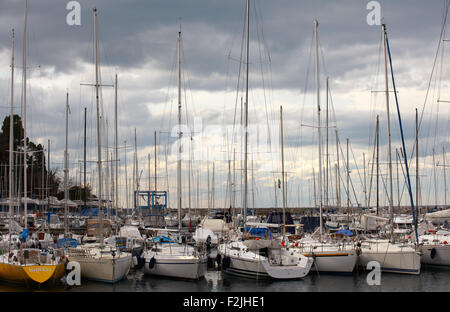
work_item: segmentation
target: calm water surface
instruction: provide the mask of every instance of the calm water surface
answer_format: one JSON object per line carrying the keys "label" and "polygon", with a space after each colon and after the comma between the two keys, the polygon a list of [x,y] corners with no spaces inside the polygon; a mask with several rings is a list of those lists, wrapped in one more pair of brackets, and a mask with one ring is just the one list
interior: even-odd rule
{"label": "calm water surface", "polygon": [[46,292],[50,291],[63,292],[319,292],[324,291],[341,292],[450,292],[450,268],[424,267],[423,265],[420,276],[382,273],[380,286],[369,286],[366,282],[366,273],[360,268],[351,275],[318,274],[313,272],[303,279],[290,281],[259,281],[227,275],[215,270],[209,270],[203,279],[195,282],[152,277],[144,275],[141,271],[131,270],[126,279],[113,285],[97,282],[86,281],[82,280],[82,285],[68,289],[63,284],[39,289],[29,289],[19,286],[13,286],[6,283],[0,283],[0,292],[27,291],[37,291]]}

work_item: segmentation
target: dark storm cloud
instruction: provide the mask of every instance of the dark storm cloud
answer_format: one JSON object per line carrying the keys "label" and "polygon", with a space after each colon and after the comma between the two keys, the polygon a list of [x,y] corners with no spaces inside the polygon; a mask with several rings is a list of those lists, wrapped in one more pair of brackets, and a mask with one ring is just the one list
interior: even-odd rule
{"label": "dark storm cloud", "polygon": [[[103,64],[123,69],[138,68],[149,60],[154,60],[156,67],[169,71],[172,64],[177,32],[181,23],[186,61],[193,79],[191,87],[195,89],[217,90],[225,87],[224,83],[230,66],[228,56],[239,58],[242,29],[244,24],[245,1],[118,1],[81,1],[81,26],[67,26],[66,21],[67,10],[65,6],[68,1],[40,0],[30,1],[29,16],[29,27],[30,55],[35,64],[52,67],[59,71],[77,71],[77,59],[92,64],[93,19],[92,8],[97,7],[99,11],[99,37],[101,45],[101,59]],[[349,71],[367,68],[373,61],[378,52],[380,28],[366,25],[366,1],[309,1],[257,1],[252,7],[252,18],[251,31],[252,47],[251,60],[255,60],[252,68],[256,74],[259,70],[260,49],[267,47],[270,55],[274,88],[298,88],[303,85],[313,28],[313,19],[318,18],[320,40],[325,58],[328,74],[337,78]],[[424,4],[420,1],[380,1],[384,20],[387,24],[393,52],[399,59],[406,54],[429,58],[431,63],[432,54],[439,32],[443,4],[439,1]],[[10,29],[15,26],[19,39],[22,35],[23,23],[24,1],[1,0],[1,11],[0,49],[10,49]],[[261,61],[267,63],[267,52]],[[21,41],[17,47],[20,52]]]}

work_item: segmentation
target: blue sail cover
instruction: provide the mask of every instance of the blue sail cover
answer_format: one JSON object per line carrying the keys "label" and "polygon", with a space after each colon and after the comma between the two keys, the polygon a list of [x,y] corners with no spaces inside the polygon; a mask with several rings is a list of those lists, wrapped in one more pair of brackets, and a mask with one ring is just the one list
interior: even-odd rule
{"label": "blue sail cover", "polygon": [[24,240],[22,241],[26,241],[28,236],[28,229],[25,229],[20,235],[20,237]]}
{"label": "blue sail cover", "polygon": [[67,247],[71,247],[76,248],[78,244],[76,239],[72,238],[59,238],[57,244],[58,248]]}
{"label": "blue sail cover", "polygon": [[337,231],[336,234],[342,234],[346,236],[353,236],[354,234],[353,232],[348,229],[341,229]]}

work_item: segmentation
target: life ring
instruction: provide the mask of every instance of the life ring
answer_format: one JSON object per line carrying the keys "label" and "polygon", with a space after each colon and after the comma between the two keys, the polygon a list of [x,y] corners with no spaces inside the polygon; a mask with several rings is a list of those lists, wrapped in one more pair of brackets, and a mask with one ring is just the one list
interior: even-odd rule
{"label": "life ring", "polygon": [[154,257],[152,257],[149,262],[149,269],[152,269],[154,266],[156,261]]}
{"label": "life ring", "polygon": [[434,259],[436,255],[437,252],[435,248],[432,248],[430,254],[431,259]]}

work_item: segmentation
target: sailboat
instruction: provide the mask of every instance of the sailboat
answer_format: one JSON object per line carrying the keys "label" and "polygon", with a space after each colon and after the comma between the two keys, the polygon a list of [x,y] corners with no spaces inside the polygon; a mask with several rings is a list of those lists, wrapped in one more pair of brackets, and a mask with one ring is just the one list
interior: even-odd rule
{"label": "sailboat", "polygon": [[[161,235],[161,231],[159,231],[160,235],[155,237],[150,240],[150,247],[144,251],[142,257],[145,261],[143,271],[145,274],[184,279],[195,280],[202,278],[206,272],[207,264],[207,257],[205,253],[201,252],[193,246],[182,243],[181,232],[182,221],[181,218],[181,161],[181,148],[178,148],[179,153],[177,167],[177,187],[178,219],[178,230],[164,230],[168,232],[178,231],[178,242],[166,236]],[[178,48],[178,120],[179,132],[178,143],[181,144],[182,135],[181,128],[181,35],[181,31],[179,31],[177,44]]]}
{"label": "sailboat", "polygon": [[[280,107],[281,123],[281,139],[283,187],[283,223],[282,227],[283,233],[282,240],[269,237],[270,230],[266,238],[251,237],[250,235],[246,235],[244,241],[234,241],[219,245],[218,250],[220,257],[222,268],[225,272],[239,276],[261,279],[296,279],[305,277],[309,272],[313,264],[313,258],[302,255],[286,247],[285,243],[286,235],[285,208],[284,171],[284,162],[282,120],[282,107]],[[259,231],[263,225],[259,224]]]}
{"label": "sailboat", "polygon": [[[22,242],[17,242],[18,247],[13,246],[11,241],[12,231],[12,217],[13,204],[11,200],[9,202],[9,250],[0,256],[0,279],[9,282],[30,285],[34,284],[53,283],[57,282],[61,279],[65,272],[65,265],[66,261],[63,250],[59,249],[54,249],[46,251],[36,248],[24,248]],[[13,112],[14,96],[14,29],[12,35],[11,98],[10,130],[9,145],[9,198],[13,199],[13,176],[12,171],[13,165],[13,130],[14,116]],[[23,59],[23,111],[25,117],[26,111],[26,56],[27,28],[28,6],[28,0],[25,0],[25,19],[24,36]],[[26,199],[25,202],[24,210],[25,220],[25,229],[20,238],[26,241],[28,234],[26,215]],[[26,161],[26,134],[25,130],[26,126],[26,120],[24,117],[24,160]],[[26,186],[26,166],[24,166],[24,177]],[[26,198],[26,191],[23,196]]]}
{"label": "sailboat", "polygon": [[323,232],[323,223],[322,212],[323,208],[322,177],[321,125],[320,110],[320,96],[318,44],[318,21],[314,20],[315,53],[316,85],[318,116],[318,145],[319,173],[318,175],[320,223],[319,227],[320,235],[318,240],[311,237],[291,241],[291,245],[296,252],[306,256],[314,258],[314,264],[313,271],[326,272],[351,273],[354,269],[356,265],[358,257],[354,244],[343,241],[336,243],[329,241],[328,243],[325,238],[327,236]]}
{"label": "sailboat", "polygon": [[[390,121],[389,112],[389,96],[387,72],[387,62],[388,42],[385,24],[382,27],[384,50],[385,83],[386,93],[387,123],[388,139],[388,148],[389,182],[390,195],[389,193],[390,223],[391,239],[372,239],[362,240],[359,244],[359,263],[365,268],[370,261],[376,261],[380,263],[382,273],[386,272],[408,274],[420,274],[421,263],[420,256],[420,251],[406,243],[397,243],[393,241],[394,222],[393,205],[392,178],[391,149]],[[406,152],[404,152],[405,156],[405,162],[408,180],[409,174],[406,158]],[[412,204],[411,188],[409,188],[410,199]],[[400,121],[400,128],[403,139],[403,134],[401,126],[401,118]],[[395,84],[393,80],[395,97],[396,95]],[[407,184],[410,186],[409,179]],[[392,64],[391,66],[391,74],[392,72]],[[414,209],[413,211],[413,219],[414,217]]]}
{"label": "sailboat", "polygon": [[99,242],[80,245],[74,248],[68,248],[68,257],[70,261],[76,261],[80,263],[81,277],[91,280],[110,283],[114,283],[119,281],[126,277],[131,267],[132,257],[130,253],[121,251],[121,249],[115,246],[105,245],[103,238],[104,237],[103,206],[104,202],[102,196],[102,174],[100,118],[99,113],[99,76],[98,51],[97,16],[97,9],[94,7],[94,26],[95,46],[96,94],[97,118],[97,132],[98,172],[98,187],[99,209],[98,218],[99,216],[99,226],[97,229],[97,238],[99,238]]}
{"label": "sailboat", "polygon": [[[250,1],[246,0],[246,75],[245,83],[246,87],[245,98],[245,141],[244,146],[245,150],[244,167],[244,200],[243,214],[244,232],[241,239],[224,243],[218,246],[218,254],[217,258],[220,259],[222,271],[229,274],[259,279],[259,278],[278,279],[296,279],[305,277],[309,272],[313,262],[312,258],[309,258],[302,255],[296,255],[285,246],[283,241],[272,239],[246,239],[247,211],[247,196],[248,192],[247,173],[247,166],[248,158],[247,151],[248,143],[247,139],[248,119],[248,99],[249,45],[250,7]],[[280,114],[281,140],[283,140],[282,123],[282,109],[280,106]],[[282,149],[282,164],[284,167],[283,152],[283,146]],[[285,230],[285,226],[283,226],[283,233]]]}

